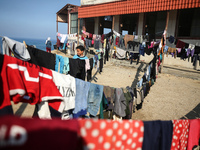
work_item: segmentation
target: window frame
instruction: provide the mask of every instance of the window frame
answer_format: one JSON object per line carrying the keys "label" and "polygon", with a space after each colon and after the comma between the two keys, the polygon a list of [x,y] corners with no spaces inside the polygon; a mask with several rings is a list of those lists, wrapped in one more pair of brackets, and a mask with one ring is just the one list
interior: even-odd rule
{"label": "window frame", "polygon": [[[177,11],[176,23],[175,34],[175,38],[180,39],[191,39],[196,40],[200,39],[200,34],[198,37],[186,36],[178,36],[178,32],[179,22],[181,10],[184,10],[182,9]],[[194,9],[196,8],[191,8]],[[199,7],[198,9],[200,9]]]}

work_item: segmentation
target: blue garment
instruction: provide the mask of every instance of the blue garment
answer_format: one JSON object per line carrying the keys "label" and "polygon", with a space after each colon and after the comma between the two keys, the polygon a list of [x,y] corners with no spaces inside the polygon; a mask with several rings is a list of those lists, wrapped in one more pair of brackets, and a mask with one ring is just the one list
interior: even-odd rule
{"label": "blue garment", "polygon": [[162,54],[160,54],[159,56],[160,58],[161,63],[162,61]]}
{"label": "blue garment", "polygon": [[62,56],[58,55],[56,55],[56,60],[55,67],[55,71],[58,72],[59,63],[60,61],[60,73],[63,73],[64,62],[64,58]]}
{"label": "blue garment", "polygon": [[73,59],[82,59],[80,60],[88,59],[88,57],[87,56],[81,57],[77,55],[75,55],[74,54]]}
{"label": "blue garment", "polygon": [[88,111],[92,116],[96,116],[98,112],[100,105],[101,99],[102,101],[103,91],[103,85],[100,85],[91,83],[90,85],[90,89],[89,90],[87,102],[88,106]]}
{"label": "blue garment", "polygon": [[172,121],[144,121],[144,138],[143,143],[142,150],[169,150],[171,149],[171,145],[173,132],[173,126]]}
{"label": "blue garment", "polygon": [[70,72],[69,62],[69,58],[68,57],[64,57],[64,63],[63,72],[64,74],[68,74],[69,70]]}
{"label": "blue garment", "polygon": [[116,35],[112,36],[114,37],[113,44],[114,42],[114,46],[116,46]]}
{"label": "blue garment", "polygon": [[145,54],[145,47],[141,44],[140,43],[139,52],[143,57]]}
{"label": "blue garment", "polygon": [[64,42],[62,50],[63,49],[65,49],[66,43],[65,44]]}
{"label": "blue garment", "polygon": [[87,113],[87,102],[88,94],[90,87],[90,82],[86,82],[80,79],[76,78],[75,77],[76,86],[76,90],[75,105],[75,109],[73,111],[73,118],[77,118],[83,115],[86,115]]}
{"label": "blue garment", "polygon": [[167,53],[169,47],[166,45],[165,45],[164,49],[164,53]]}
{"label": "blue garment", "polygon": [[96,61],[94,57],[93,58],[93,68],[94,68]]}
{"label": "blue garment", "polygon": [[98,55],[95,55],[94,58],[95,62],[94,60],[95,64],[96,65],[95,68],[96,68],[97,65],[97,70],[98,68],[97,64],[99,60],[98,57]]}
{"label": "blue garment", "polygon": [[141,79],[137,84],[138,89],[139,88],[142,87],[143,79],[142,77]]}
{"label": "blue garment", "polygon": [[90,49],[88,48],[91,47],[92,40],[88,39],[85,40],[86,45],[86,49]]}

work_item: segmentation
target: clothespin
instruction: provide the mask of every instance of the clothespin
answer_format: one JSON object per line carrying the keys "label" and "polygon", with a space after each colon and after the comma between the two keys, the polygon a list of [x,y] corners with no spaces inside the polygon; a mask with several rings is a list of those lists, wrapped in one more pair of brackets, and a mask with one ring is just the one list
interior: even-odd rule
{"label": "clothespin", "polygon": [[23,43],[27,49],[27,47],[26,42],[24,40]]}

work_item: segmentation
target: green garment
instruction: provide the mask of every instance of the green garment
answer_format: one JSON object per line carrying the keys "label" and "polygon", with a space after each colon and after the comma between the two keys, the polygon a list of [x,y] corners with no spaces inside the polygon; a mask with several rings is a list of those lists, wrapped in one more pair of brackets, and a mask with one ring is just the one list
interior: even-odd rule
{"label": "green garment", "polygon": [[126,116],[130,115],[130,113],[129,104],[132,99],[132,97],[129,91],[125,88],[123,88],[124,98],[125,96],[126,102],[126,106],[125,113],[126,111]]}
{"label": "green garment", "polygon": [[106,98],[104,92],[102,98],[100,105],[100,119],[104,119],[103,110],[105,110],[108,106],[108,102]]}

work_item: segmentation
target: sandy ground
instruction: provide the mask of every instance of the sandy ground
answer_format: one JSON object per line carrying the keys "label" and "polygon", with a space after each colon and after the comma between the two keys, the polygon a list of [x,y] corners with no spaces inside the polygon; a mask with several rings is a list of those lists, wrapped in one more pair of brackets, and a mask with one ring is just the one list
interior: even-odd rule
{"label": "sandy ground", "polygon": [[[145,98],[141,109],[137,110],[132,116],[132,119],[139,120],[167,120],[178,119],[180,118],[189,112],[196,106],[200,103],[200,72],[186,69],[187,68],[178,68],[170,66],[171,67],[167,66],[163,68],[163,74],[158,74],[156,83],[151,87],[149,94]],[[144,73],[145,67],[148,66],[144,63],[140,63],[136,66],[134,62],[131,66],[129,62],[116,60],[111,60],[104,65],[103,71],[101,74],[97,73],[95,77],[97,77],[91,82],[98,84],[118,88],[129,86],[135,86],[140,79]],[[32,117],[35,105],[32,105],[20,103],[16,105],[13,105],[14,113],[19,116],[26,117]],[[59,55],[63,55],[61,52]]]}
{"label": "sandy ground", "polygon": [[[136,112],[132,114],[132,119],[139,120],[166,120],[179,119],[193,109],[197,105],[199,104],[200,100],[200,80],[195,80],[188,78],[182,77],[178,77],[173,75],[162,73],[157,76],[157,80],[151,88],[149,94],[145,98],[142,107],[142,109],[136,110]],[[131,67],[126,67],[117,65],[114,63],[107,63],[103,70],[102,74],[97,74],[97,82],[92,81],[95,83],[119,88],[133,85],[134,87],[136,78],[140,79],[144,72],[139,73],[139,77],[137,77],[137,73],[138,69]]]}

